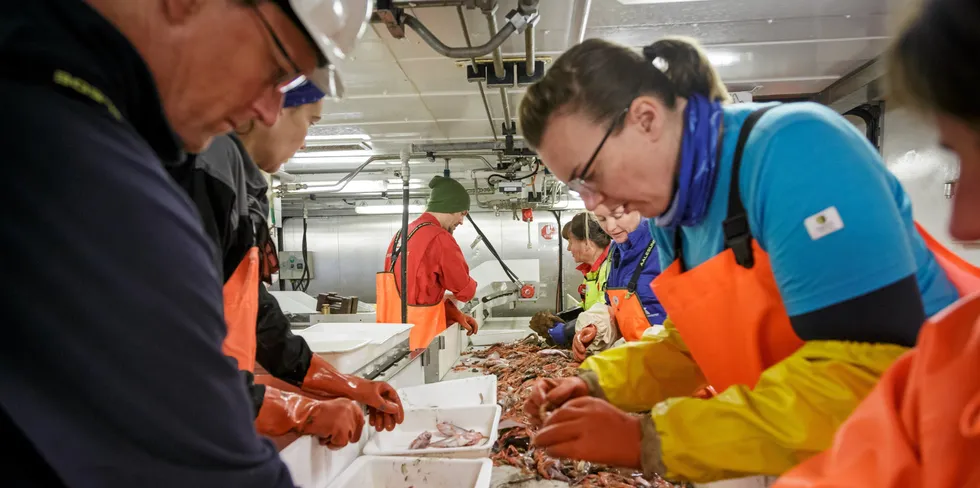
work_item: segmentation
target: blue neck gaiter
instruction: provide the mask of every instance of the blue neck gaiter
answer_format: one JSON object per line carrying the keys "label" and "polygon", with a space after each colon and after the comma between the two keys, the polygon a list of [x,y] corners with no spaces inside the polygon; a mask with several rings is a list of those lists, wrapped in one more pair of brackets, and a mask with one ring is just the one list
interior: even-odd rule
{"label": "blue neck gaiter", "polygon": [[663,214],[655,218],[655,224],[660,227],[693,226],[698,225],[705,218],[717,175],[718,158],[717,147],[723,113],[720,102],[711,101],[700,95],[695,94],[688,98],[685,112],[677,188],[670,205]]}

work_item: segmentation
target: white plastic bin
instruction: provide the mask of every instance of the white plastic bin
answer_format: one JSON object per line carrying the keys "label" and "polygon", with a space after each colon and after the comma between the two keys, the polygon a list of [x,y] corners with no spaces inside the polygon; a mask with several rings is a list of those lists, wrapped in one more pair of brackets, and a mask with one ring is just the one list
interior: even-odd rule
{"label": "white plastic bin", "polygon": [[[502,410],[497,404],[467,407],[405,410],[405,421],[392,431],[375,433],[365,447],[363,454],[368,455],[427,457],[471,458],[488,458],[498,435],[498,426]],[[449,448],[429,448],[417,450],[408,449],[412,442],[421,434],[426,431],[435,433],[437,424],[444,421],[451,423],[459,427],[480,432],[489,437],[486,441],[476,446]]]}
{"label": "white plastic bin", "polygon": [[471,378],[445,381],[406,388],[397,391],[404,407],[410,409],[445,408],[484,405],[495,405],[497,401],[497,379],[493,374]]}
{"label": "white plastic bin", "polygon": [[331,484],[330,488],[490,488],[492,463],[489,459],[482,460],[362,456],[355,461],[344,473]]}

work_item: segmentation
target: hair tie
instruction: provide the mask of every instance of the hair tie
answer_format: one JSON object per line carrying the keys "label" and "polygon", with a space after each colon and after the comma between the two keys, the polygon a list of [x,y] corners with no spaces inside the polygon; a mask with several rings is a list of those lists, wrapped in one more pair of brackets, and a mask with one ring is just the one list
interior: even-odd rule
{"label": "hair tie", "polygon": [[663,58],[658,56],[652,60],[652,64],[658,69],[662,72],[666,73],[669,67],[669,63]]}

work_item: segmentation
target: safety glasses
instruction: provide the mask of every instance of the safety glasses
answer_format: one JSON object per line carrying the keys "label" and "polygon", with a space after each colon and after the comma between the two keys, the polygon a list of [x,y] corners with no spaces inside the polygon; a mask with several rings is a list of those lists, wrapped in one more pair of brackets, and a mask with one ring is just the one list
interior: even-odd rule
{"label": "safety glasses", "polygon": [[584,199],[596,196],[598,192],[594,183],[589,181],[589,172],[600,152],[611,135],[623,122],[629,111],[629,106],[619,114],[613,120],[602,139],[581,171],[573,173],[569,179],[568,185],[569,189],[578,193]]}
{"label": "safety glasses", "polygon": [[[296,63],[289,55],[285,48],[283,43],[272,27],[268,20],[257,6],[252,10],[254,10],[262,25],[272,40],[278,54],[276,57],[278,66],[277,71],[273,78],[276,87],[283,93],[301,84],[305,79],[302,74],[302,71]],[[289,72],[283,68],[278,60],[285,60],[290,68]]]}

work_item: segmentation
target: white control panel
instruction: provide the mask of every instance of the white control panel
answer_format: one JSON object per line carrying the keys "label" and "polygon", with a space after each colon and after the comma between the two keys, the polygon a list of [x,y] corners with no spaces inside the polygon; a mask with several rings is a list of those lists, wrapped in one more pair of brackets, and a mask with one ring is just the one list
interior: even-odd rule
{"label": "white control panel", "polygon": [[309,273],[308,278],[313,280],[314,256],[314,252],[307,252],[306,262],[304,264],[303,253],[300,251],[279,251],[279,262],[280,268],[279,275],[279,279],[286,280],[296,280],[303,279],[305,268],[309,267]]}

